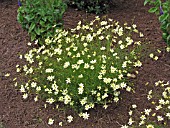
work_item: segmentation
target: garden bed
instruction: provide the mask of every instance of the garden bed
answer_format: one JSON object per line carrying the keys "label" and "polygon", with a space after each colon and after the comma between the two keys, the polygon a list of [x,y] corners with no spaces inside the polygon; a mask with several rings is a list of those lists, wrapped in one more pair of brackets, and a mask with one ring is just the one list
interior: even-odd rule
{"label": "garden bed", "polygon": [[[106,110],[102,106],[98,106],[94,109],[90,111],[90,117],[87,121],[80,118],[71,110],[66,111],[63,109],[56,110],[50,109],[54,106],[50,106],[45,109],[43,101],[34,102],[30,96],[27,100],[23,100],[20,94],[14,86],[13,80],[16,76],[15,67],[17,64],[21,64],[21,62],[18,58],[18,55],[25,53],[31,48],[27,44],[29,41],[29,37],[26,31],[23,30],[19,24],[16,19],[18,6],[16,1],[12,1],[5,1],[0,3],[0,72],[0,128],[4,126],[4,128],[39,128],[58,127],[58,122],[63,122],[63,128],[118,128],[122,125],[127,124],[129,117],[128,113],[131,107],[131,105],[136,104],[138,108],[138,111],[143,111],[144,108],[153,108],[153,106],[148,102],[147,97],[148,91],[154,88],[154,83],[159,80],[170,81],[170,53],[165,52],[166,45],[162,38],[161,39],[162,34],[159,22],[156,16],[153,14],[148,13],[149,6],[143,6],[144,0],[127,0],[124,4],[114,7],[107,15],[108,17],[118,21],[123,24],[125,21],[129,24],[136,24],[139,31],[140,31],[144,34],[145,38],[142,42],[147,43],[149,47],[144,50],[143,54],[153,53],[159,57],[159,58],[156,62],[148,56],[144,61],[143,59],[143,64],[141,68],[138,69],[139,73],[135,78],[130,80],[135,84],[135,93],[124,92],[121,94],[122,100],[116,106],[115,103],[110,104]],[[78,11],[72,8],[68,8],[68,9],[64,15],[64,26],[66,29],[71,28],[75,28],[80,19],[81,20],[91,21],[97,15],[86,13],[82,11]],[[75,115],[74,121],[72,123],[68,123],[65,118],[69,115]],[[54,124],[51,126],[48,125],[48,118],[54,118],[55,120]],[[170,127],[170,121],[168,120],[166,127]],[[8,73],[10,73],[10,77],[5,77],[3,76]],[[157,49],[161,50],[162,52],[158,54]],[[138,37],[134,37],[134,39],[138,40]],[[145,84],[148,83],[148,86]]]}

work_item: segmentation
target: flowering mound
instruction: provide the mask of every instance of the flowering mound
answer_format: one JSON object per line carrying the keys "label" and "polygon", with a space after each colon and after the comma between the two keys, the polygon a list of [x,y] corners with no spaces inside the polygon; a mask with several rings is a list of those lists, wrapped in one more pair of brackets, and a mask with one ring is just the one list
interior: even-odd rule
{"label": "flowering mound", "polygon": [[137,33],[140,37],[143,36],[136,28],[136,25],[132,25],[132,27],[128,27],[126,23],[122,28],[118,22],[112,20],[112,19],[100,21],[102,20],[98,17],[92,21],[87,25],[82,25],[80,21],[76,28],[68,31],[64,30],[58,30],[54,38],[45,40],[45,45],[38,48],[34,48],[24,55],[24,57],[20,57],[27,61],[27,65],[17,65],[17,72],[21,72],[26,76],[27,82],[23,82],[21,81],[15,84],[20,88],[20,90],[23,94],[23,99],[27,98],[30,92],[36,94],[35,101],[36,101],[40,98],[44,99],[47,103],[51,104],[59,102],[63,102],[65,104],[70,106],[79,112],[84,119],[88,119],[89,115],[86,111],[92,108],[97,104],[102,104],[106,108],[108,103],[113,101],[118,103],[119,99],[120,91],[123,90],[132,91],[132,84],[128,84],[127,77],[134,77],[134,75],[130,72],[134,71],[134,67],[140,67],[142,64],[139,59],[139,53],[141,49],[141,41],[133,41],[132,37],[132,33]]}

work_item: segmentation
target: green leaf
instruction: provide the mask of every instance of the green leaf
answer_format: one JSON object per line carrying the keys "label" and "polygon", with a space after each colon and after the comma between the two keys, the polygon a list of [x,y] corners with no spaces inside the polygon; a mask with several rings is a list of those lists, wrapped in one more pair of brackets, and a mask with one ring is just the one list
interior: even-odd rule
{"label": "green leaf", "polygon": [[166,42],[168,35],[167,33],[163,33],[162,37]]}
{"label": "green leaf", "polygon": [[164,31],[166,30],[167,22],[165,21],[163,22],[162,22],[161,26],[161,30]]}
{"label": "green leaf", "polygon": [[40,21],[40,25],[44,27],[45,26],[45,22],[41,20]]}
{"label": "green leaf", "polygon": [[169,15],[169,13],[166,13],[164,14],[159,17],[159,21],[162,22],[168,19]]}
{"label": "green leaf", "polygon": [[35,16],[33,15],[28,15],[24,17],[28,20],[29,23],[32,19],[34,19]]}
{"label": "green leaf", "polygon": [[170,31],[170,24],[169,22],[166,26],[166,29],[169,33]]}
{"label": "green leaf", "polygon": [[151,0],[145,0],[144,3],[144,7],[149,1]]}
{"label": "green leaf", "polygon": [[36,23],[32,22],[29,28],[29,29],[28,33],[32,33],[30,32],[35,28],[35,24]]}
{"label": "green leaf", "polygon": [[159,9],[156,7],[152,7],[154,8],[151,8],[147,11],[150,13],[154,13]]}
{"label": "green leaf", "polygon": [[166,42],[169,44],[170,44],[170,34],[167,38]]}
{"label": "green leaf", "polygon": [[36,27],[35,29],[34,29],[37,35],[40,35],[41,31],[41,29]]}
{"label": "green leaf", "polygon": [[36,38],[36,34],[35,33],[31,33],[31,41],[34,41]]}

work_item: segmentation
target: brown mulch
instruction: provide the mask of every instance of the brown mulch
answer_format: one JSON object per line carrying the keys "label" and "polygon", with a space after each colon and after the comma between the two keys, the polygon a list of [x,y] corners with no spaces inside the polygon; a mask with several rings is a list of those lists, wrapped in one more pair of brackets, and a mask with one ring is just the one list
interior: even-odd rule
{"label": "brown mulch", "polygon": [[[69,113],[76,114],[71,111],[66,112],[63,110],[54,110],[49,108],[45,109],[43,106],[43,101],[40,101],[36,104],[31,98],[25,101],[22,98],[19,92],[15,89],[13,80],[16,76],[15,69],[16,64],[21,64],[20,60],[18,59],[18,55],[25,53],[29,49],[27,45],[29,41],[29,37],[26,31],[23,30],[19,24],[16,19],[18,6],[16,0],[1,1],[0,2],[0,128],[21,128],[38,128],[59,127],[57,123],[61,121],[65,122],[64,117]],[[135,83],[136,93],[132,94],[125,92],[121,95],[122,99],[118,105],[112,104],[106,110],[99,106],[97,106],[95,110],[90,111],[90,116],[89,120],[84,120],[78,117],[74,119],[73,123],[67,124],[62,127],[67,128],[118,128],[128,120],[128,113],[130,105],[135,104],[139,105],[139,109],[142,109],[149,105],[146,99],[146,93],[152,87],[146,87],[144,83],[148,82],[152,84],[156,81],[160,80],[164,80],[166,81],[170,80],[170,54],[163,51],[159,56],[159,61],[154,61],[150,59],[143,60],[143,66],[139,69],[139,73],[133,81]],[[162,40],[161,35],[162,35],[159,22],[156,16],[153,14],[148,13],[149,6],[143,6],[144,0],[124,0],[126,1],[122,4],[113,8],[110,13],[107,14],[107,16],[122,23],[126,22],[129,24],[136,23],[139,31],[143,32],[146,38],[143,42],[147,42],[151,41],[149,48],[147,48],[143,54],[147,53],[149,51],[155,51],[159,48],[160,49],[164,49],[166,43]],[[90,20],[96,16],[93,14],[89,14],[82,11],[77,11],[72,8],[68,8],[67,12],[65,13],[64,18],[65,28],[71,28],[75,27],[78,21],[83,19]],[[47,119],[50,117],[54,117],[55,121],[54,125],[50,126],[47,123]],[[3,77],[7,73],[11,74],[9,78]],[[170,127],[170,123],[168,126]]]}

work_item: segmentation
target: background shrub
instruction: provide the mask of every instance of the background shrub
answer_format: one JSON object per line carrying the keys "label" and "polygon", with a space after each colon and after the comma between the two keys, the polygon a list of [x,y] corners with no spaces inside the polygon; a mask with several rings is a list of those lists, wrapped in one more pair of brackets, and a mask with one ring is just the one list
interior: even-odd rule
{"label": "background shrub", "polygon": [[39,43],[42,43],[44,38],[51,37],[58,28],[62,27],[63,23],[62,18],[64,13],[66,9],[66,4],[61,0],[23,0],[25,1],[20,1],[18,2],[19,6],[17,19],[24,29],[26,29],[31,37],[31,41],[36,40],[34,39],[39,39]]}
{"label": "background shrub", "polygon": [[109,11],[109,9],[115,5],[116,5],[116,3],[120,3],[118,4],[123,3],[121,2],[125,0],[120,0],[117,2],[117,0],[65,0],[67,4],[72,5],[70,6],[74,6],[81,10],[86,10],[88,12],[92,12],[98,14],[103,13],[107,13],[105,12]]}

